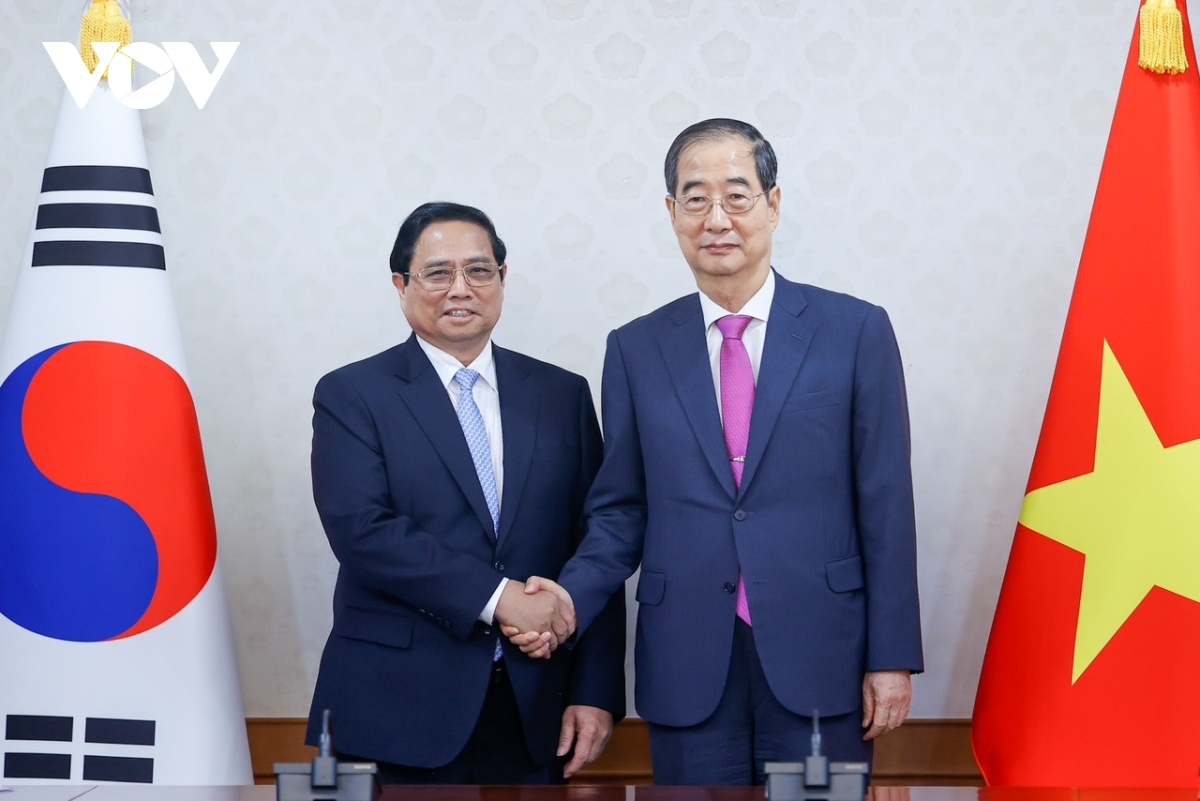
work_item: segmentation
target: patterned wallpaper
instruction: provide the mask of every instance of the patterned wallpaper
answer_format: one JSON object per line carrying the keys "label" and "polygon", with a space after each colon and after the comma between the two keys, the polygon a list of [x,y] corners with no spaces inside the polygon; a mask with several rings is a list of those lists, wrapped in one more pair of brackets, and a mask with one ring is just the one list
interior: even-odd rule
{"label": "patterned wallpaper", "polygon": [[[1113,107],[1137,11],[1138,0],[966,0],[962,2],[747,0],[293,0],[210,0],[204,3],[131,0],[135,41],[193,41],[212,66],[208,41],[240,41],[240,47],[203,111],[181,89],[142,116],[213,490],[248,715],[304,715],[329,619],[335,566],[311,503],[307,464],[312,386],[324,371],[383,349],[407,335],[385,264],[394,233],[407,211],[428,199],[454,199],[487,209],[509,246],[511,276],[497,342],[583,373],[598,387],[605,334],[612,328],[694,288],[667,223],[660,164],[670,141],[683,126],[707,116],[736,116],[758,124],[779,152],[784,203],[774,262],[783,275],[859,295],[887,307],[894,321],[906,363],[912,412],[927,671],[916,683],[916,717],[967,717],[1036,438]],[[40,41],[73,39],[84,1],[0,0],[0,313],[6,315],[62,88]]]}

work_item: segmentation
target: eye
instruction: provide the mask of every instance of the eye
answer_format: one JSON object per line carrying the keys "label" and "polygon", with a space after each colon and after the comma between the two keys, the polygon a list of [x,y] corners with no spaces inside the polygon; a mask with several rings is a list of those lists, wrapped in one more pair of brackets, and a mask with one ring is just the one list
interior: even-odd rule
{"label": "eye", "polygon": [[423,276],[425,280],[433,283],[448,282],[452,277],[452,271],[447,269],[439,268],[433,268],[423,272]]}
{"label": "eye", "polygon": [[468,267],[467,272],[469,277],[473,279],[487,279],[493,274],[496,268],[495,268],[490,265],[477,265]]}
{"label": "eye", "polygon": [[707,196],[687,195],[682,200],[682,204],[685,210],[694,211],[702,210],[708,207],[710,201]]}

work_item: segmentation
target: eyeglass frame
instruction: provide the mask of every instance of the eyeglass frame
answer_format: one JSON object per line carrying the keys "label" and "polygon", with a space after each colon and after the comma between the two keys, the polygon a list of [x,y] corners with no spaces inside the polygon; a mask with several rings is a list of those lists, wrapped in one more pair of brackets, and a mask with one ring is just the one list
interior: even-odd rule
{"label": "eyeglass frame", "polygon": [[[438,266],[428,267],[418,272],[409,271],[407,275],[416,279],[424,291],[431,293],[438,293],[447,292],[454,286],[457,275],[461,274],[465,285],[473,289],[485,289],[495,285],[497,281],[493,280],[486,284],[478,285],[473,283],[467,274],[467,270],[478,267],[488,266],[496,268],[494,275],[502,282],[506,268],[506,264],[498,264],[494,262],[474,262],[460,267]],[[448,270],[451,275],[450,281],[444,288],[430,289],[426,284],[424,274],[434,270]]]}
{"label": "eyeglass frame", "polygon": [[694,199],[703,198],[709,202],[703,212],[689,212],[683,205],[679,197],[672,195],[668,195],[682,214],[692,217],[701,217],[709,215],[715,205],[719,205],[724,213],[728,215],[740,215],[750,212],[756,207],[758,198],[770,193],[770,188],[751,196],[752,202],[748,208],[740,211],[732,211],[725,206],[725,198],[732,194],[746,194],[742,192],[728,192],[717,198],[705,195],[694,195],[688,196],[684,199]]}

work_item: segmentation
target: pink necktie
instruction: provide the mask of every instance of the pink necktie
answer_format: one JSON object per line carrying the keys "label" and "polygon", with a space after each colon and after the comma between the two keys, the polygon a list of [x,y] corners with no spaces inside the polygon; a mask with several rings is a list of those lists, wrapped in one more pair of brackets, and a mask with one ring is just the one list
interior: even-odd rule
{"label": "pink necktie", "polygon": [[[724,434],[735,484],[740,488],[742,479],[755,394],[754,373],[742,337],[745,330],[753,318],[743,315],[732,315],[718,319],[716,324],[723,337],[720,355],[720,389]],[[736,606],[737,614],[747,625],[751,624],[743,577],[739,576]]]}

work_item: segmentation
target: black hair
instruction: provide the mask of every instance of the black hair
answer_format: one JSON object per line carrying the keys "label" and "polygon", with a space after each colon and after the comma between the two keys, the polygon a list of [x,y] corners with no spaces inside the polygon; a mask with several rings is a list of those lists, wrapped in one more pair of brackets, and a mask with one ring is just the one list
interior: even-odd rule
{"label": "black hair", "polygon": [[677,190],[679,177],[679,161],[685,149],[699,141],[718,141],[734,137],[743,139],[752,147],[757,176],[763,191],[771,190],[776,184],[778,167],[775,153],[771,145],[753,125],[737,120],[725,118],[715,118],[696,123],[683,130],[675,139],[669,148],[665,161],[664,173],[668,194],[673,196]]}
{"label": "black hair", "polygon": [[476,208],[458,203],[440,201],[423,204],[410,213],[400,227],[389,260],[391,272],[404,275],[405,285],[409,282],[411,264],[419,238],[426,228],[435,223],[454,221],[466,222],[479,226],[488,234],[494,258],[498,264],[504,265],[507,253],[506,247],[497,234],[494,224],[484,212]]}

